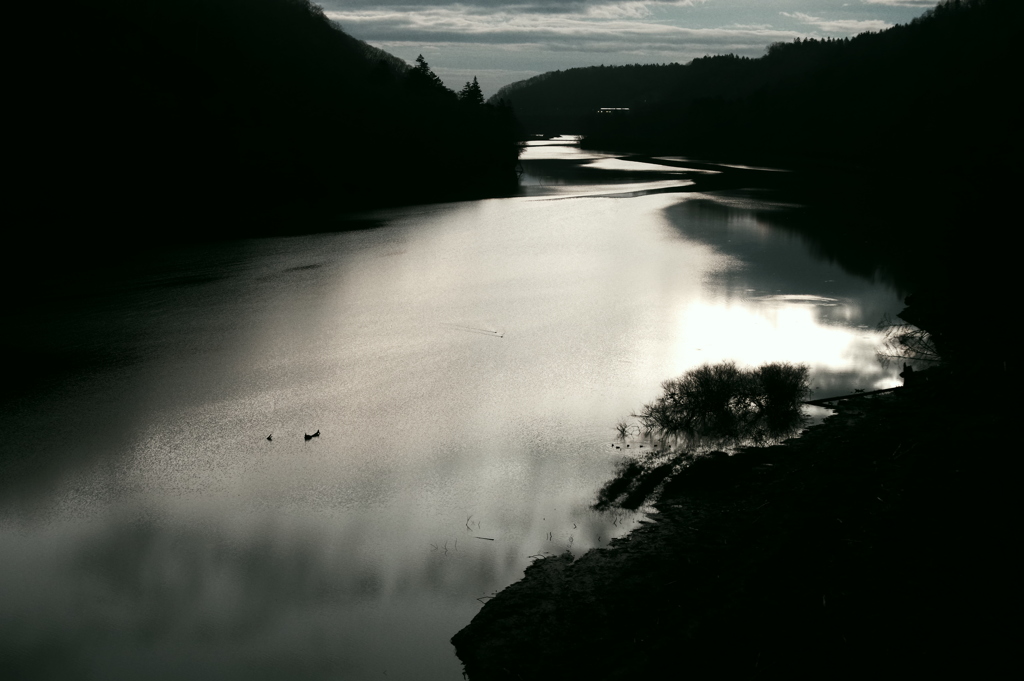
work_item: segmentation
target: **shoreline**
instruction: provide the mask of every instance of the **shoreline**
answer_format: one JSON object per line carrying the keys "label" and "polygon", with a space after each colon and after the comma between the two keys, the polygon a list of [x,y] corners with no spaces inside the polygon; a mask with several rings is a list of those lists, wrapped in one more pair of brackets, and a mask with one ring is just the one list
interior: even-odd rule
{"label": "shoreline", "polygon": [[779,446],[746,449],[684,484],[673,496],[659,500],[653,520],[605,549],[594,549],[575,560],[565,554],[535,561],[521,580],[497,594],[452,641],[470,679],[601,678],[655,678],[666,665],[677,665],[680,672],[728,677],[859,676],[884,668],[900,673],[996,671],[1012,649],[990,614],[997,602],[1013,610],[1006,595],[1017,590],[1010,574],[1011,482],[1006,401],[972,402],[961,397],[974,384],[947,375],[933,384],[845,402],[832,417]]}

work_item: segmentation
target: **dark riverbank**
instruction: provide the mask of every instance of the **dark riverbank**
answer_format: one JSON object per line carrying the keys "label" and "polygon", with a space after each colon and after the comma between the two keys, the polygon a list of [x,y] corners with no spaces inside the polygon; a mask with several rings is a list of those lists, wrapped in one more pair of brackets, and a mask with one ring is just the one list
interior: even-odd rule
{"label": "dark riverbank", "polygon": [[814,677],[819,678],[959,672],[985,676],[997,672],[1010,656],[1010,634],[997,615],[1015,610],[1019,591],[1011,568],[1014,543],[1011,446],[1006,376],[974,376],[942,370],[934,382],[888,395],[844,402],[837,415],[782,446],[746,450],[661,499],[654,521],[605,550],[594,550],[575,561],[567,555],[537,561],[520,581],[497,595],[453,641],[471,679],[584,678],[616,679],[657,678],[666,668],[706,678]]}
{"label": "dark riverbank", "polygon": [[936,180],[936,168],[815,162],[776,163],[769,159],[737,159],[737,163],[785,168],[784,173],[637,155],[628,160],[723,172],[693,175],[685,191],[770,201],[772,223],[799,235],[810,248],[859,276],[888,280],[911,295],[903,319],[928,331],[946,363],[933,381],[890,395],[845,402],[836,416],[782,446],[745,451],[699,477],[683,474],[680,484],[660,501],[657,521],[604,551],[593,551],[575,561],[566,556],[542,560],[527,570],[525,579],[502,592],[453,641],[471,679],[564,678],[653,678],[667,667],[702,677],[844,677],[948,672],[992,674],[1006,662],[1010,646],[998,614],[1016,607],[1018,591],[1009,566],[1013,550],[1012,473],[1009,394],[1019,372],[1004,296],[1009,289],[1009,251],[998,244],[1015,175],[979,175],[953,188]]}

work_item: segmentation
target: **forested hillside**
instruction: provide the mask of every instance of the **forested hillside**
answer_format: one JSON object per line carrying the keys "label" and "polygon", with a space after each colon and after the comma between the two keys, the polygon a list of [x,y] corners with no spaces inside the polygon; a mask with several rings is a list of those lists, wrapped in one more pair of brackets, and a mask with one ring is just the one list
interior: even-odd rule
{"label": "forested hillside", "polygon": [[655,65],[636,65],[621,66],[593,66],[550,72],[504,86],[491,98],[491,102],[506,102],[512,105],[525,131],[529,134],[578,134],[587,129],[597,109],[604,107],[623,107],[652,106],[663,101],[675,88],[690,67],[679,64]]}
{"label": "forested hillside", "polygon": [[[907,25],[845,39],[804,40],[770,45],[764,58],[752,59],[729,55],[704,57],[685,64],[586,67],[548,73],[504,87],[492,99],[510,102],[529,133],[584,133],[586,146],[648,151],[750,156],[806,156],[859,158],[891,153],[894,147],[928,152],[949,144],[979,146],[1020,144],[1013,80],[1022,62],[1016,39],[1024,14],[1023,4],[1012,0],[946,0]],[[630,107],[629,116],[597,116],[599,107]]]}
{"label": "forested hillside", "polygon": [[131,236],[116,235],[117,245],[185,238],[258,233],[361,206],[438,199],[505,190],[514,185],[518,148],[510,111],[459,95],[444,87],[422,60],[415,68],[344,33],[307,0],[84,0],[20,6],[8,27],[25,49],[11,68],[14,97],[9,100],[16,137],[9,159],[19,169],[14,214],[22,232],[45,224],[55,247],[68,240],[89,244],[111,240],[111,225],[128,226]]}
{"label": "forested hillside", "polygon": [[993,145],[1021,145],[1011,81],[1022,61],[1016,39],[1024,12],[1020,3],[1009,0],[949,0],[909,24],[842,40],[806,40],[771,45],[765,57],[755,60],[717,57],[695,60],[683,72],[671,94],[652,106],[638,104],[632,118],[613,127],[589,128],[588,145],[668,148],[692,153],[841,157],[859,159],[889,155],[897,148],[927,154],[971,154]]}

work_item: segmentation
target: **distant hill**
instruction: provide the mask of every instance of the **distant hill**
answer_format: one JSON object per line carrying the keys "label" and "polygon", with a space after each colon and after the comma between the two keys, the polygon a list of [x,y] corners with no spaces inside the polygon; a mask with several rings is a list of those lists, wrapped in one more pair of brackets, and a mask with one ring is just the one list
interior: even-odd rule
{"label": "distant hill", "polygon": [[[179,239],[277,231],[357,207],[440,199],[506,190],[514,184],[518,148],[510,111],[466,100],[442,85],[424,62],[414,67],[343,32],[307,0],[55,0],[49,3],[22,3],[9,15],[8,31],[20,37],[7,97],[10,130],[18,131],[8,159],[19,170],[13,211],[17,228],[32,236],[37,225],[46,224],[60,238],[47,238],[54,248],[68,241],[90,246],[115,239],[118,246]],[[92,225],[132,225],[128,239]]]}
{"label": "distant hill", "polygon": [[807,40],[773,44],[763,58],[751,60],[718,57],[695,60],[685,69],[674,90],[653,105],[638,104],[630,120],[617,119],[614,125],[589,126],[589,146],[671,149],[686,153],[838,158],[864,161],[875,156],[891,156],[896,149],[919,156],[984,153],[986,148],[1021,143],[1011,85],[1022,63],[1017,37],[1024,14],[1024,4],[1011,0],[948,0],[909,24],[841,40]]}
{"label": "distant hill", "polygon": [[506,102],[512,106],[526,134],[578,134],[584,131],[597,109],[604,107],[623,107],[652,106],[664,100],[677,86],[688,67],[679,64],[657,65],[636,65],[620,66],[593,66],[546,73],[502,87],[488,100],[493,103]]}

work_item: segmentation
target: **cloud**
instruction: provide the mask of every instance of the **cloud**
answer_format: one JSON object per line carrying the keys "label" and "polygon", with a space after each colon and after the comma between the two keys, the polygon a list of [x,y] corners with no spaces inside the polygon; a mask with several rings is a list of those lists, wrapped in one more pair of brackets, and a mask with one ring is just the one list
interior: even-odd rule
{"label": "cloud", "polygon": [[316,2],[328,12],[344,12],[359,8],[381,9],[386,8],[402,11],[419,11],[444,7],[465,13],[484,11],[500,11],[535,14],[572,14],[597,17],[614,16],[625,16],[634,17],[649,16],[655,8],[669,8],[692,7],[705,4],[707,0],[494,0],[320,0]]}
{"label": "cloud", "polygon": [[834,0],[788,0],[790,12],[780,13],[766,3],[753,3],[746,0],[315,0],[346,32],[411,62],[420,52],[429,58],[432,68],[450,87],[461,86],[469,73],[489,73],[489,83],[480,82],[487,91],[528,74],[598,64],[687,62],[696,57],[729,53],[752,57],[760,56],[769,44],[830,34],[847,35],[888,28],[891,22],[909,19],[916,10],[894,3],[915,3],[919,0],[848,0],[857,10],[841,19],[821,18],[823,5],[834,9]]}
{"label": "cloud", "polygon": [[869,31],[880,31],[892,26],[892,24],[883,20],[877,19],[864,20],[842,19],[830,20],[812,16],[801,12],[779,12],[784,16],[812,26],[823,32],[828,33],[856,34]]}
{"label": "cloud", "polygon": [[[445,0],[321,0],[327,15],[351,34],[378,46],[386,44],[455,45],[586,53],[622,52],[622,61],[661,59],[667,54],[675,53],[673,60],[685,60],[705,54],[732,52],[751,56],[773,42],[813,36],[817,32],[848,34],[881,30],[892,25],[881,19],[825,19],[805,12],[757,13],[693,13],[689,9],[706,5],[710,11],[718,6],[707,0],[493,0],[464,0],[455,4],[445,4]],[[766,21],[780,14],[790,20],[784,31]],[[909,2],[917,0],[871,0],[881,2]],[[717,25],[705,23],[716,18],[722,23]]]}
{"label": "cloud", "polygon": [[622,2],[618,3],[599,4],[595,6],[587,7],[584,14],[587,18],[598,19],[619,19],[624,18],[645,19],[651,16],[652,12],[650,7],[652,3],[642,2]]}
{"label": "cloud", "polygon": [[571,15],[559,16],[522,12],[468,12],[463,9],[435,7],[413,12],[372,9],[349,11],[328,11],[327,15],[361,38],[372,42],[383,41],[505,44],[510,45],[543,45],[549,49],[587,51],[623,50],[633,54],[640,48],[650,51],[679,48],[683,46],[726,50],[741,45],[745,47],[762,47],[773,41],[790,39],[799,36],[798,32],[776,30],[763,25],[719,28],[689,28],[632,18],[621,13],[610,12],[596,20],[592,15]]}
{"label": "cloud", "polygon": [[862,3],[872,5],[879,5],[899,7],[913,7],[930,8],[935,6],[939,0],[861,0]]}

